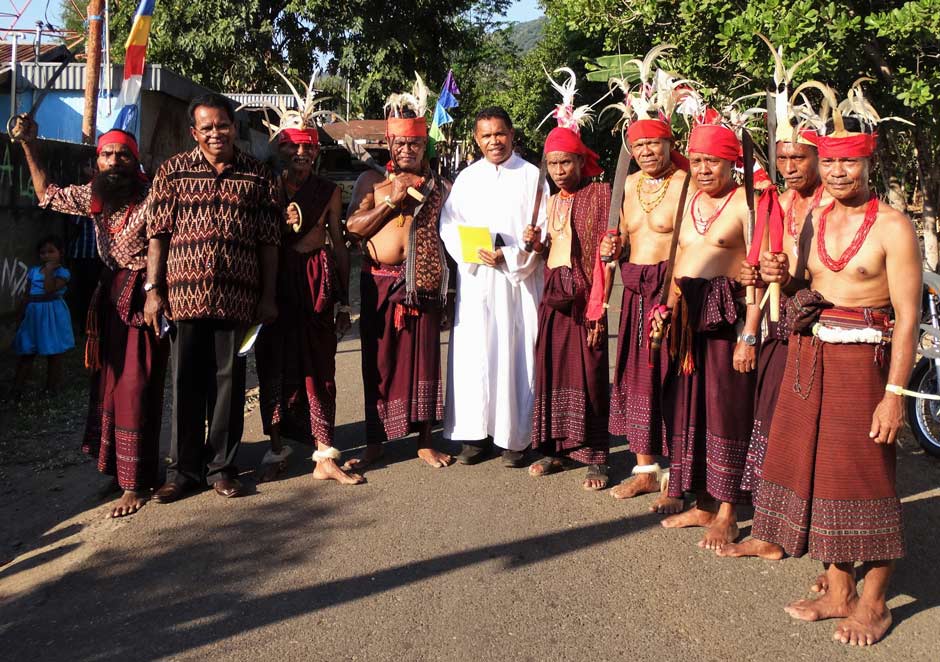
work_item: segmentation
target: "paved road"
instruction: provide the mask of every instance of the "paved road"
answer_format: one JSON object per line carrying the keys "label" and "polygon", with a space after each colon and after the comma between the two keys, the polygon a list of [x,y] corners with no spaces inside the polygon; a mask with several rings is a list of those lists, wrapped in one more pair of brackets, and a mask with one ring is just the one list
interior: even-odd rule
{"label": "paved road", "polygon": [[[228,502],[207,491],[172,505],[150,504],[134,517],[116,521],[104,519],[105,506],[92,495],[97,481],[90,463],[42,476],[13,475],[27,487],[6,492],[0,503],[4,541],[16,540],[15,559],[0,568],[0,655],[7,660],[481,660],[911,660],[936,660],[940,644],[940,499],[940,463],[911,450],[901,452],[899,476],[908,528],[909,556],[898,571],[891,600],[897,624],[884,643],[864,652],[830,642],[831,624],[794,622],[780,609],[784,603],[801,595],[819,569],[812,560],[722,560],[695,547],[699,532],[663,530],[643,498],[626,503],[579,489],[583,469],[536,480],[496,462],[434,470],[414,458],[414,442],[406,439],[389,445],[387,466],[368,473],[367,485],[351,487],[313,481],[301,448],[287,480],[259,486],[252,495]],[[364,434],[357,338],[342,342],[338,359],[338,445],[346,450],[360,445]],[[264,452],[257,411],[250,411],[240,463],[249,468]],[[617,481],[627,474],[629,461],[621,444],[613,457]]]}

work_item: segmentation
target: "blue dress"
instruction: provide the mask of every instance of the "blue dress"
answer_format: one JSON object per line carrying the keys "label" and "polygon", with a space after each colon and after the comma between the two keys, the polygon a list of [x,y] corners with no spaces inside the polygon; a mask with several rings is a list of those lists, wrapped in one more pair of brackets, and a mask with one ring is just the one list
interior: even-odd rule
{"label": "blue dress", "polygon": [[[75,347],[69,310],[63,298],[67,288],[64,287],[54,293],[55,297],[48,301],[31,301],[27,303],[23,319],[17,331],[14,342],[15,351],[19,355],[51,355],[60,354]],[[39,266],[30,267],[27,276],[30,296],[46,296],[43,274]],[[70,278],[70,273],[65,267],[59,267],[54,274],[54,278],[61,278],[67,282]]]}

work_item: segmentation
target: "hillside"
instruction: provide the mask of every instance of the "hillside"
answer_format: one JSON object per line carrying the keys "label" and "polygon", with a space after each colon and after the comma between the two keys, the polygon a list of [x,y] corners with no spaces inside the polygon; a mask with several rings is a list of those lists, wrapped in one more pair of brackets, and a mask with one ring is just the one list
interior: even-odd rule
{"label": "hillside", "polygon": [[509,39],[512,44],[520,55],[524,55],[534,47],[542,35],[546,18],[542,17],[530,21],[515,23],[509,27]]}

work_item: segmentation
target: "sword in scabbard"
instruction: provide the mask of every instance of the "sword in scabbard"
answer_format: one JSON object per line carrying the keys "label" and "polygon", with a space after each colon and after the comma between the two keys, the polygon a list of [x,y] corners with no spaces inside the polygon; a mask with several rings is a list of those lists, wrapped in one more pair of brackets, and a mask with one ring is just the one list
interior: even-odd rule
{"label": "sword in scabbard", "polygon": [[[683,182],[675,217],[668,261],[665,271],[660,299],[660,307],[667,304],[671,286],[681,227],[685,212],[685,207],[691,179],[691,172],[687,172]],[[662,345],[664,334],[664,328],[660,327],[651,333],[650,346],[652,350],[659,350]]]}
{"label": "sword in scabbard", "polygon": [[[748,217],[746,229],[746,249],[750,249],[754,240],[754,232],[756,219],[754,197],[755,192],[754,183],[754,146],[752,138],[747,129],[742,128],[743,174],[746,200],[748,208]],[[746,286],[746,305],[756,304],[756,289],[754,285]]]}
{"label": "sword in scabbard", "polygon": [[[537,225],[539,212],[544,194],[544,189],[547,177],[547,163],[545,157],[543,156],[540,163],[535,200],[530,220],[530,227],[535,228]],[[533,241],[525,242],[524,249],[527,252],[531,252],[533,247]]]}

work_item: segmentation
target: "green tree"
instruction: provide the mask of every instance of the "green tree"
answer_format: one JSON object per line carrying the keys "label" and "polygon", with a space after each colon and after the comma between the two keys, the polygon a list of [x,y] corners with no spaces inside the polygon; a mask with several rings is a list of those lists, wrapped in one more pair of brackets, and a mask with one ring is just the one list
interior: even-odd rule
{"label": "green tree", "polygon": [[827,82],[843,94],[857,77],[870,76],[878,80],[866,89],[882,116],[900,116],[915,123],[915,127],[886,123],[878,130],[882,140],[880,178],[886,191],[906,200],[913,212],[922,210],[928,263],[937,266],[936,224],[940,195],[940,80],[940,0],[914,0],[907,2],[833,2],[825,0],[766,0],[757,3],[728,0],[631,0],[544,0],[550,24],[546,34],[561,30],[564,45],[585,38],[595,40],[595,53],[644,53],[657,43],[670,42],[681,46],[669,57],[676,70],[710,88],[721,101],[764,88],[772,79],[772,61],[765,45],[755,36],[759,31],[784,48],[786,61],[790,64],[811,53],[816,54],[797,75],[802,80],[812,77]]}
{"label": "green tree", "polygon": [[[454,0],[450,2],[389,3],[379,0],[351,0],[341,3],[311,0],[157,0],[147,57],[212,89],[245,92],[266,92],[285,87],[274,71],[275,66],[293,76],[307,79],[315,68],[350,79],[354,114],[379,115],[387,94],[410,86],[417,70],[433,88],[442,82],[450,61],[467,52],[480,51],[500,15],[505,12],[510,0]],[[133,0],[124,0],[111,11],[112,58],[116,62],[123,61],[125,41],[137,6]],[[69,26],[75,27],[82,20],[67,1],[62,8]]]}

